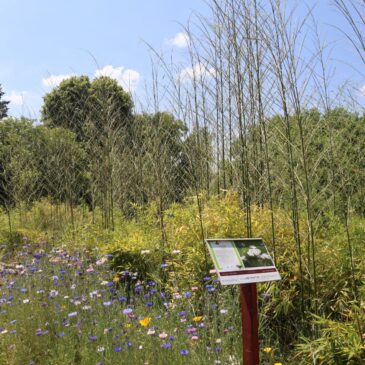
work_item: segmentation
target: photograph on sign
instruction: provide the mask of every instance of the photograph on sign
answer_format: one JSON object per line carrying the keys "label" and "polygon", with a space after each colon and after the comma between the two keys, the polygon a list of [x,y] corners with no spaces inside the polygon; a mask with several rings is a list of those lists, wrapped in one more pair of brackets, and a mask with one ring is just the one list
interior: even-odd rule
{"label": "photograph on sign", "polygon": [[206,242],[216,270],[222,285],[237,284],[280,280],[280,276],[269,253],[265,244],[261,238],[241,238],[239,239],[207,239]]}

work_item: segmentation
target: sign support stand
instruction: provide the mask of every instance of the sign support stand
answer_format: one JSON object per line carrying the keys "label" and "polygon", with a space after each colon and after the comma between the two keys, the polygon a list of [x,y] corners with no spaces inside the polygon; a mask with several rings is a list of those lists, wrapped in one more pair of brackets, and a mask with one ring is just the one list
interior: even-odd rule
{"label": "sign support stand", "polygon": [[259,351],[258,328],[258,313],[257,292],[256,283],[251,283],[247,284],[241,284],[240,288],[241,315],[242,321],[243,354],[243,365],[259,365]]}
{"label": "sign support stand", "polygon": [[240,297],[242,328],[243,360],[243,365],[259,365],[259,338],[258,334],[259,330],[257,284],[259,282],[276,281],[281,279],[280,275],[272,259],[262,238],[216,238],[204,240],[207,245],[220,281],[221,285],[240,285]]}

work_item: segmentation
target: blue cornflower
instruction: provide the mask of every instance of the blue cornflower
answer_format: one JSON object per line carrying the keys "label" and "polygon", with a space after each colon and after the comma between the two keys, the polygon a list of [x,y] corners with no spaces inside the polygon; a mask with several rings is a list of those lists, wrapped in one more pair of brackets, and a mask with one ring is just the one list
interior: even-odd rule
{"label": "blue cornflower", "polygon": [[168,349],[172,348],[171,347],[171,344],[169,343],[165,343],[161,345],[161,348]]}
{"label": "blue cornflower", "polygon": [[186,349],[182,349],[181,351],[180,349],[180,354],[184,356],[185,356],[189,354],[189,351]]}
{"label": "blue cornflower", "polygon": [[179,314],[180,317],[183,317],[187,314],[186,311],[181,311]]}
{"label": "blue cornflower", "polygon": [[191,297],[191,293],[189,292],[185,292],[184,295],[184,297],[189,298]]}
{"label": "blue cornflower", "polygon": [[119,297],[119,302],[126,302],[127,300],[127,298],[125,297]]}
{"label": "blue cornflower", "polygon": [[122,349],[122,347],[118,346],[119,347],[115,347],[114,350],[116,352],[120,352]]}
{"label": "blue cornflower", "polygon": [[147,307],[151,307],[155,304],[152,302],[147,302],[146,305]]}
{"label": "blue cornflower", "polygon": [[164,263],[160,265],[161,268],[165,268],[168,267],[168,264]]}
{"label": "blue cornflower", "polygon": [[97,336],[93,335],[89,335],[89,337],[88,337],[90,341],[96,341],[97,340]]}

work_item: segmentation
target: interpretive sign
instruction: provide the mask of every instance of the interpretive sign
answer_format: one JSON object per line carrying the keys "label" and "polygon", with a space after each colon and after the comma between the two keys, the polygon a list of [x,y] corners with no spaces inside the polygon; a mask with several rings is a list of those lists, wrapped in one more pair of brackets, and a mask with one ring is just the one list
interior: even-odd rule
{"label": "interpretive sign", "polygon": [[206,239],[207,245],[221,283],[223,285],[242,284],[281,280],[280,276],[267,249],[265,244],[261,238],[236,238],[234,239]]}

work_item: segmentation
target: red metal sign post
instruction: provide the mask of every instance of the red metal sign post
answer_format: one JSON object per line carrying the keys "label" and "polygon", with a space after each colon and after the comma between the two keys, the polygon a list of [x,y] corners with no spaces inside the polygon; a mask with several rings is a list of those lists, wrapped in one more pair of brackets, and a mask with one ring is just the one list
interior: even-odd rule
{"label": "red metal sign post", "polygon": [[240,284],[240,297],[241,307],[242,327],[243,349],[243,365],[259,365],[259,351],[258,328],[258,313],[257,292],[256,283],[251,283],[247,284]]}

